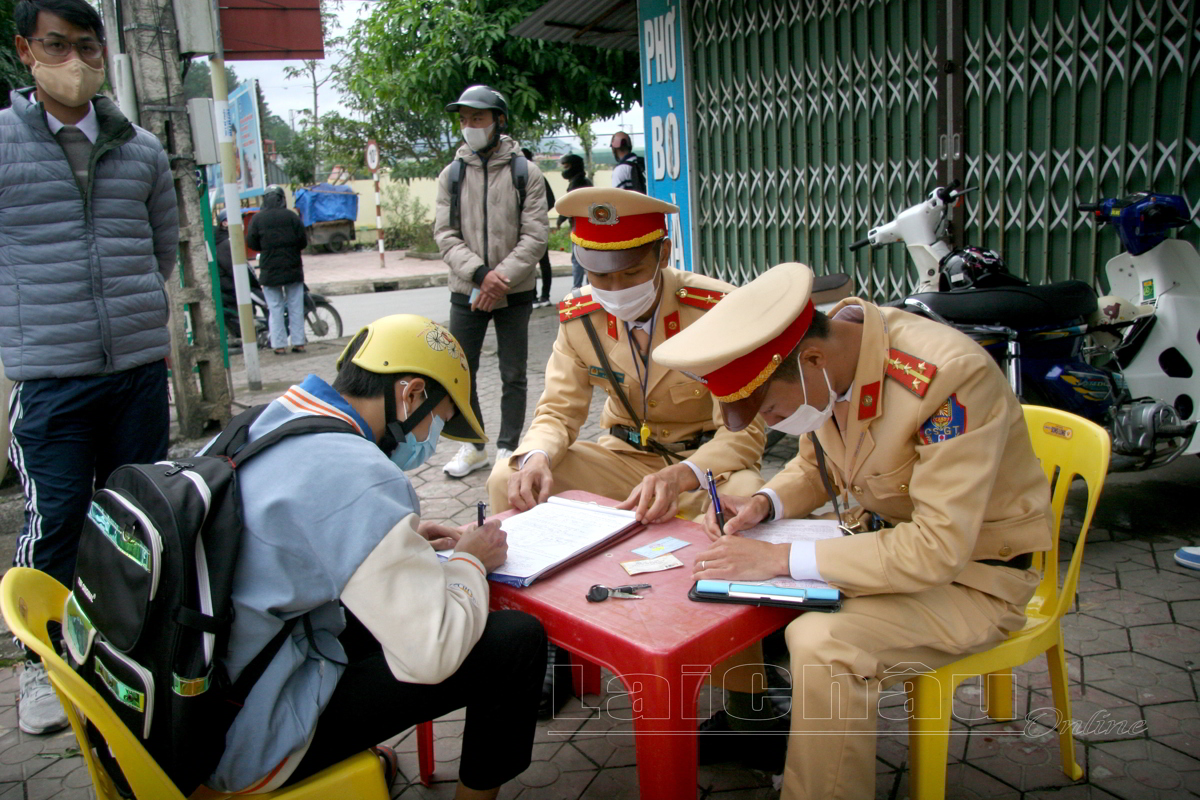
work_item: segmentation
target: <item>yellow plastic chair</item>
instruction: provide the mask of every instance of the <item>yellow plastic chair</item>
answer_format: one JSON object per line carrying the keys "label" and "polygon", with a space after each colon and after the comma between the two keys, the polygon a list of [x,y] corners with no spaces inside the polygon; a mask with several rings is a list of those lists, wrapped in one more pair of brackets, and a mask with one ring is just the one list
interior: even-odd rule
{"label": "yellow plastic chair", "polygon": [[[120,796],[104,768],[96,759],[86,734],[86,721],[90,720],[103,735],[136,797],[148,800],[185,800],[183,795],[98,693],[66,663],[51,645],[46,630],[47,622],[61,620],[67,589],[48,574],[33,569],[12,567],[0,581],[0,610],[13,633],[43,660],[51,682],[66,710],[69,721],[86,761],[97,797],[101,800],[118,800]],[[294,800],[325,800],[336,797],[389,800],[381,760],[369,751],[363,751],[288,788],[252,797]],[[201,787],[191,796],[197,799],[214,800],[231,796]]]}
{"label": "yellow plastic chair", "polygon": [[[1022,406],[1034,449],[1051,484],[1054,519],[1053,541],[1049,551],[1034,554],[1034,564],[1044,575],[1026,610],[1028,619],[1024,628],[999,645],[911,679],[909,693],[912,710],[909,725],[910,796],[924,800],[939,800],[945,796],[950,718],[955,689],[965,677],[983,676],[983,704],[990,717],[1001,722],[1013,719],[1012,669],[1045,653],[1058,723],[1057,729],[1063,771],[1074,781],[1084,776],[1075,758],[1066,662],[1060,621],[1075,598],[1086,536],[1104,481],[1110,458],[1110,437],[1102,427],[1075,415],[1047,407]],[[1075,477],[1084,478],[1088,492],[1086,512],[1061,590],[1058,584],[1059,532],[1068,492]]]}

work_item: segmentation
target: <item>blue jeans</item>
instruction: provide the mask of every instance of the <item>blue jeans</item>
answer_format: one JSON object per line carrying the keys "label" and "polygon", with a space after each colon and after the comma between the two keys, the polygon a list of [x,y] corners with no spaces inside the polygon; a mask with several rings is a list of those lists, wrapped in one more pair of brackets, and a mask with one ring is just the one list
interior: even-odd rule
{"label": "blue jeans", "polygon": [[[270,344],[275,349],[286,348],[290,336],[292,346],[301,346],[306,344],[304,328],[304,286],[301,281],[280,286],[263,286],[264,295],[268,306],[268,320]],[[284,319],[285,307],[287,316],[286,329]]]}

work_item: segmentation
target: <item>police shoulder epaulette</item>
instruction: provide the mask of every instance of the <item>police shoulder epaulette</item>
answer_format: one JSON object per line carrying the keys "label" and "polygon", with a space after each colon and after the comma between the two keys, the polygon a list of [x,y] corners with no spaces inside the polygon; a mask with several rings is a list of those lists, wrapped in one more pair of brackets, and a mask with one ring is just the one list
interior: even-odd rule
{"label": "police shoulder epaulette", "polygon": [[706,310],[711,308],[724,297],[726,293],[721,291],[694,287],[680,287],[675,293],[680,303],[686,305],[700,308]]}
{"label": "police shoulder epaulette", "polygon": [[895,349],[890,349],[886,362],[886,374],[899,382],[916,395],[923,398],[933,377],[937,371],[937,366],[906,353]]}
{"label": "police shoulder epaulette", "polygon": [[593,299],[590,294],[584,294],[577,297],[569,297],[557,304],[560,322],[565,322],[579,318],[594,311],[602,309],[601,304]]}

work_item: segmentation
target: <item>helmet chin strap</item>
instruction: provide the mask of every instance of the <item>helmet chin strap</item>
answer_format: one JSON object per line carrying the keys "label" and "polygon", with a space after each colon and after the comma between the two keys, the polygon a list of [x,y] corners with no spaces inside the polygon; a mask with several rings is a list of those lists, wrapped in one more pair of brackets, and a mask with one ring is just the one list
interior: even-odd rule
{"label": "helmet chin strap", "polygon": [[384,394],[385,433],[379,444],[380,449],[387,453],[391,453],[402,439],[420,423],[441,401],[447,394],[440,385],[435,383],[427,384],[426,399],[403,420],[398,419],[396,411],[395,392],[395,381],[390,390]]}

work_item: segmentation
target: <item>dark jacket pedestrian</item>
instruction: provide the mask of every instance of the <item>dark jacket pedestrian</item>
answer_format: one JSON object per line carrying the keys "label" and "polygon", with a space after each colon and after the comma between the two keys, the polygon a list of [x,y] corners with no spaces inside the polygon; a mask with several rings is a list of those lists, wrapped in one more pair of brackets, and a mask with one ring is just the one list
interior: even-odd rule
{"label": "dark jacket pedestrian", "polygon": [[308,243],[306,231],[299,215],[286,207],[286,199],[281,187],[272,187],[263,197],[262,209],[252,219],[246,234],[246,243],[253,249],[261,252],[258,261],[259,279],[264,286],[281,286],[304,281],[302,252]]}
{"label": "dark jacket pedestrian", "polygon": [[304,352],[306,342],[304,323],[304,278],[301,252],[308,245],[304,224],[296,213],[286,208],[286,199],[282,187],[271,186],[263,196],[263,209],[253,217],[246,235],[247,244],[259,252],[259,280],[262,285],[269,312],[268,321],[270,343],[276,355],[284,355],[290,337],[293,352]]}
{"label": "dark jacket pedestrian", "polygon": [[[562,157],[559,164],[563,167],[562,174],[563,178],[568,180],[568,193],[577,189],[589,187],[593,185],[586,173],[584,160],[576,154],[569,154]],[[582,286],[585,276],[585,271],[575,256],[572,247],[573,289],[577,289]],[[574,228],[574,218],[560,215],[555,226],[559,227],[566,222],[570,222],[572,231]]]}

